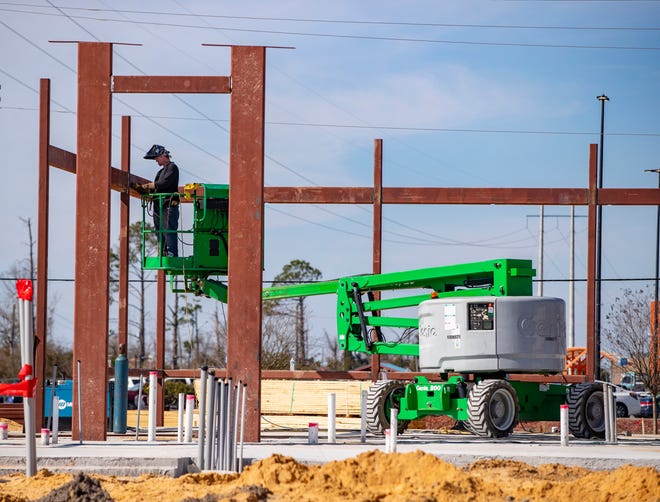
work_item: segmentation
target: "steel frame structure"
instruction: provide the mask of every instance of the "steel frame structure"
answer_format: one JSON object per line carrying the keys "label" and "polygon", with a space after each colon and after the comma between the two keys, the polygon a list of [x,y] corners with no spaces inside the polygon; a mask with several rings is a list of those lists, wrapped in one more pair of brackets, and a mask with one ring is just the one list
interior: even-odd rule
{"label": "steel frame structure", "polygon": [[[130,117],[122,117],[121,170],[110,166],[112,93],[229,93],[231,97],[230,136],[230,210],[228,286],[231,290],[228,308],[227,369],[218,373],[246,383],[248,387],[245,441],[260,440],[261,318],[262,270],[249,264],[262,262],[264,204],[373,204],[373,273],[381,273],[382,204],[584,205],[588,208],[587,320],[587,379],[593,379],[598,362],[595,356],[595,274],[596,210],[599,205],[660,205],[660,189],[597,188],[597,144],[589,145],[589,182],[587,188],[444,188],[382,187],[382,139],[374,142],[374,187],[263,187],[264,164],[265,46],[231,46],[231,77],[112,76],[112,42],[78,42],[78,106],[77,155],[50,145],[50,81],[42,78],[40,90],[38,248],[36,336],[39,340],[35,365],[39,381],[38,396],[44,396],[48,268],[49,166],[76,173],[76,244],[75,267],[74,361],[81,361],[81,382],[74,378],[73,439],[102,440],[106,439],[106,403],[104,390],[107,384],[108,276],[97,272],[109,267],[110,189],[121,191],[120,232],[119,345],[127,343],[127,279],[129,181],[140,183],[148,181],[130,174]],[[161,270],[158,276],[157,303],[156,368],[164,369],[165,307],[165,277]],[[373,357],[371,377],[375,379],[379,366],[378,355]],[[37,400],[37,416],[43,416],[43,400]],[[83,403],[82,430],[78,430],[78,414]],[[77,385],[81,385],[82,403],[77,402]],[[162,406],[156,421],[162,426]],[[158,386],[159,398],[162,403],[162,386]],[[277,372],[285,376],[293,376],[291,372]]]}

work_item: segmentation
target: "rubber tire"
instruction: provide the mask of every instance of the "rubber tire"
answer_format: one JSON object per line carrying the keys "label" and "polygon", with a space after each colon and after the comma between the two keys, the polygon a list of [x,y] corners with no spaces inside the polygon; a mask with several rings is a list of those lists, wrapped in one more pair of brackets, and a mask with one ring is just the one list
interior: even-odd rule
{"label": "rubber tire", "polygon": [[627,408],[625,404],[621,403],[616,403],[616,417],[619,418],[627,418],[629,417],[629,413]]}
{"label": "rubber tire", "polygon": [[569,429],[574,437],[589,439],[593,438],[604,439],[605,435],[605,415],[602,385],[591,383],[580,383],[569,387],[567,397],[567,403],[569,407]]}
{"label": "rubber tire", "polygon": [[496,438],[505,437],[511,433],[518,422],[519,404],[517,395],[510,383],[505,380],[482,380],[473,386],[468,396],[468,412],[469,430],[475,434],[482,437]]}
{"label": "rubber tire", "polygon": [[[373,383],[369,388],[367,396],[367,416],[366,421],[367,429],[370,433],[378,435],[384,435],[385,431],[390,428],[390,411],[392,407],[399,409],[399,401],[403,396],[405,392],[405,383],[398,381],[389,381],[386,380]],[[408,428],[409,420],[397,420],[397,433],[401,434]]]}

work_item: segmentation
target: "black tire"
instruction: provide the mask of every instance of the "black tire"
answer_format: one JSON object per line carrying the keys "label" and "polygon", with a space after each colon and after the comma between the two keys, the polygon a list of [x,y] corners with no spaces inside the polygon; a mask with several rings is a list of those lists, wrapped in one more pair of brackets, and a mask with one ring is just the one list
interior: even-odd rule
{"label": "black tire", "polygon": [[626,405],[622,403],[617,402],[616,405],[616,417],[619,418],[627,418],[629,417],[629,413]]}
{"label": "black tire", "polygon": [[[399,409],[399,403],[405,392],[405,383],[398,381],[377,381],[370,386],[367,396],[367,416],[366,421],[367,429],[371,434],[383,435],[385,431],[390,428],[390,410],[393,408]],[[408,428],[409,420],[397,420],[397,433],[401,434]]]}
{"label": "black tire", "polygon": [[517,394],[511,385],[506,380],[483,380],[472,387],[468,396],[468,412],[469,430],[478,436],[494,438],[505,437],[511,433],[518,422],[519,404]]}
{"label": "black tire", "polygon": [[567,403],[569,407],[569,431],[577,438],[598,438],[603,439],[605,436],[605,417],[602,385],[591,383],[582,383],[570,386],[567,397]]}

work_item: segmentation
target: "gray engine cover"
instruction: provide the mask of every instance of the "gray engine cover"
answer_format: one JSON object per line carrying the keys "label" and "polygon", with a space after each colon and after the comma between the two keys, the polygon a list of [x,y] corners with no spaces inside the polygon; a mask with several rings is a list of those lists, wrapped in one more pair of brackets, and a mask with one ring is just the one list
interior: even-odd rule
{"label": "gray engine cover", "polygon": [[462,372],[562,372],[565,364],[565,303],[561,298],[541,297],[458,297],[431,299],[419,304],[419,361],[421,371]]}

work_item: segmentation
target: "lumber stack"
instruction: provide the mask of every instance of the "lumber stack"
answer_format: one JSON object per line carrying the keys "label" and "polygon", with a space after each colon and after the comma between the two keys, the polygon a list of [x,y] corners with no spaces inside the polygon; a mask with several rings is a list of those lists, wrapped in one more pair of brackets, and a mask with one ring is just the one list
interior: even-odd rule
{"label": "lumber stack", "polygon": [[286,380],[261,380],[261,413],[267,415],[327,415],[328,394],[335,393],[336,413],[338,417],[360,416],[362,390],[367,390],[372,383],[368,381],[360,381]]}

